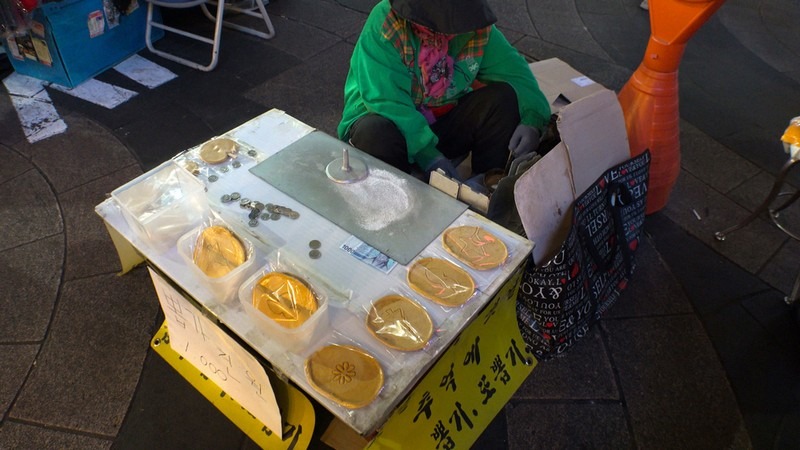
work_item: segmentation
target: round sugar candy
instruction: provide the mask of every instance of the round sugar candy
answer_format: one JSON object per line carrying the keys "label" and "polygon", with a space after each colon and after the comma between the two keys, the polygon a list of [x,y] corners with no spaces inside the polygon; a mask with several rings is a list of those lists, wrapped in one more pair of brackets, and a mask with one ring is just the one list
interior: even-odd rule
{"label": "round sugar candy", "polygon": [[237,146],[236,142],[227,138],[216,138],[205,143],[200,147],[199,155],[202,160],[210,164],[218,164],[226,160],[230,155],[235,154]]}
{"label": "round sugar candy", "polygon": [[368,329],[376,338],[389,347],[402,351],[414,351],[424,348],[433,333],[433,326],[430,316],[422,306],[410,299],[401,295],[393,294],[383,297],[373,302],[367,315],[366,324]]}
{"label": "round sugar candy", "polygon": [[474,281],[466,271],[449,261],[439,258],[430,257],[418,260],[409,268],[407,279],[410,287],[423,296],[442,305],[451,307],[463,304],[471,298],[475,289]]}
{"label": "round sugar candy", "polygon": [[476,226],[458,226],[446,230],[442,236],[443,247],[456,258],[470,267],[477,270],[488,270],[496,268],[505,262],[508,256],[507,247],[500,239],[482,227]]}
{"label": "round sugar candy", "polygon": [[353,409],[364,407],[372,402],[378,395],[384,384],[384,376],[380,365],[374,357],[360,348],[353,346],[332,344],[321,348],[314,353],[305,362],[305,372],[307,379],[313,388],[329,399],[343,406]]}
{"label": "round sugar candy", "polygon": [[279,272],[270,272],[260,278],[254,286],[252,296],[253,306],[283,327],[291,329],[299,327],[309,319],[318,309],[318,302],[315,294],[311,288],[303,281],[290,274]]}
{"label": "round sugar candy", "polygon": [[193,262],[204,274],[211,278],[219,278],[226,275],[246,261],[247,256],[245,247],[242,242],[235,234],[225,227],[216,225],[202,229],[196,240],[193,255]]}

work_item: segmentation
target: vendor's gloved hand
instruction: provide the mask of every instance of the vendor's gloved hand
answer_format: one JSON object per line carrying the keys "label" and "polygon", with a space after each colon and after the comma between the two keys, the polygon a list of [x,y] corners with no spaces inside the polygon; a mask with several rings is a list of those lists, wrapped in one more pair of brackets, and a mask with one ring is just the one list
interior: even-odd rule
{"label": "vendor's gloved hand", "polygon": [[438,170],[436,169],[441,169],[447,176],[456,180],[461,181],[456,168],[453,163],[449,159],[442,155],[436,157],[432,162],[425,170],[428,175],[432,172]]}
{"label": "vendor's gloved hand", "polygon": [[540,133],[537,128],[529,126],[523,124],[519,124],[513,133],[509,143],[509,149],[514,158],[516,158],[530,153],[534,151],[538,148],[540,140]]}

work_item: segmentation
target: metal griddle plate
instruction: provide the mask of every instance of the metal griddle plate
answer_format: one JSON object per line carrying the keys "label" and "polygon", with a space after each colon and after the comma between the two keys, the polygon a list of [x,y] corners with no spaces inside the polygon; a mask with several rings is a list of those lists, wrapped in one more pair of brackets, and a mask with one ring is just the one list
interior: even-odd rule
{"label": "metal griddle plate", "polygon": [[[406,265],[436,238],[458,217],[467,209],[467,205],[359,150],[321,131],[313,131],[250,169],[252,173],[401,264]],[[326,176],[326,167],[331,161],[342,157],[342,149],[347,147],[351,159],[358,158],[367,164],[369,173],[366,179],[350,184],[335,183]]]}

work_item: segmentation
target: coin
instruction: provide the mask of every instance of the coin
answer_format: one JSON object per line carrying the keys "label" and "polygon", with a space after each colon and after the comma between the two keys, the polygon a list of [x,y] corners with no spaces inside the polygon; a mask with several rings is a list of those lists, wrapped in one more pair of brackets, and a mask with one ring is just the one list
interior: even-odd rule
{"label": "coin", "polygon": [[247,151],[247,155],[252,157],[256,157],[257,156],[257,152],[256,151],[251,149]]}
{"label": "coin", "polygon": [[228,194],[223,194],[221,198],[221,202],[224,203],[228,203],[232,201],[231,196]]}
{"label": "coin", "polygon": [[184,165],[187,171],[188,171],[194,175],[198,175],[200,171],[199,166],[196,162],[192,161],[186,161]]}
{"label": "coin", "polygon": [[260,278],[253,288],[252,297],[253,306],[283,327],[291,329],[299,327],[309,319],[318,309],[318,303],[316,295],[306,283],[290,274],[279,272],[270,272]]}
{"label": "coin", "polygon": [[429,299],[445,306],[459,306],[471,298],[475,290],[474,281],[468,273],[454,264],[444,259],[430,257],[420,259],[411,266],[407,274],[407,280],[410,287],[420,294]]}
{"label": "coin", "polygon": [[222,226],[213,226],[203,229],[196,239],[193,255],[193,261],[198,268],[210,278],[219,278],[226,275],[246,261],[246,250],[242,242],[233,232]]}
{"label": "coin", "polygon": [[232,164],[233,169],[240,168],[242,164],[238,161],[234,161]]}
{"label": "coin", "polygon": [[230,139],[224,138],[217,138],[209,141],[202,145],[199,152],[199,155],[202,160],[210,164],[218,164],[226,160],[228,156],[236,152],[236,142]]}
{"label": "coin", "polygon": [[309,243],[309,247],[313,249],[319,249],[321,246],[321,242],[318,240],[311,240]]}
{"label": "coin", "polygon": [[272,212],[270,216],[271,219],[274,220],[279,220],[281,216],[279,213],[273,212]]}
{"label": "coin", "polygon": [[355,409],[363,407],[371,403],[380,392],[384,384],[384,376],[381,366],[374,357],[360,348],[354,346],[331,344],[318,350],[307,359],[305,365],[305,374],[311,386],[321,394],[333,401],[345,407]]}
{"label": "coin", "polygon": [[241,194],[237,192],[234,192],[230,194],[231,200],[234,201],[238,200],[241,198]]}
{"label": "coin", "polygon": [[208,181],[210,182],[214,182],[218,181],[218,176],[213,174],[208,176]]}
{"label": "coin", "polygon": [[255,219],[250,219],[248,223],[250,227],[257,227],[259,223],[257,218],[253,218]]}
{"label": "coin", "polygon": [[433,326],[430,316],[424,308],[412,300],[401,295],[392,294],[383,297],[373,302],[366,318],[366,327],[376,338],[389,347],[402,351],[414,351],[424,348],[433,333]]}
{"label": "coin", "polygon": [[270,214],[268,213],[263,213],[260,215],[260,219],[264,221],[266,221],[270,220]]}
{"label": "coin", "polygon": [[482,227],[476,226],[460,226],[446,230],[442,236],[443,247],[452,255],[472,268],[479,270],[489,270],[497,267],[504,263],[508,256],[507,247],[502,241]]}
{"label": "coin", "polygon": [[316,249],[311,249],[308,254],[311,259],[318,259],[321,257],[321,253],[320,251]]}

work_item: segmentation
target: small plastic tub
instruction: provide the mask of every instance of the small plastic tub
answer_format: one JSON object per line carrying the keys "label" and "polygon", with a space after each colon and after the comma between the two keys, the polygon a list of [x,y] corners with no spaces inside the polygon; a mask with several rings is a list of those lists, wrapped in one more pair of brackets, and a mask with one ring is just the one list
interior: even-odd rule
{"label": "small plastic tub", "polygon": [[[213,220],[192,230],[181,237],[177,243],[178,253],[195,274],[200,281],[210,289],[220,303],[227,303],[233,300],[241,283],[247,275],[255,266],[255,257],[252,243],[234,232],[223,220]],[[234,234],[244,246],[246,258],[244,262],[221,277],[211,277],[198,267],[194,260],[195,251],[198,240],[203,230],[212,226],[220,226],[226,228]]]}
{"label": "small plastic tub", "polygon": [[124,218],[137,235],[155,247],[162,249],[175,245],[178,238],[203,221],[210,212],[203,183],[187,171],[170,160],[114,190],[110,195],[120,207]]}
{"label": "small plastic tub", "polygon": [[[314,286],[313,281],[307,277],[268,265],[249,277],[239,289],[238,298],[245,311],[263,331],[279,345],[290,351],[299,353],[308,348],[310,344],[318,339],[327,329],[329,325],[328,299],[326,294]],[[257,283],[265,276],[274,273],[282,273],[287,274],[304,282],[314,292],[317,302],[317,309],[300,325],[294,328],[284,326],[255,307],[253,303],[253,291]]]}

